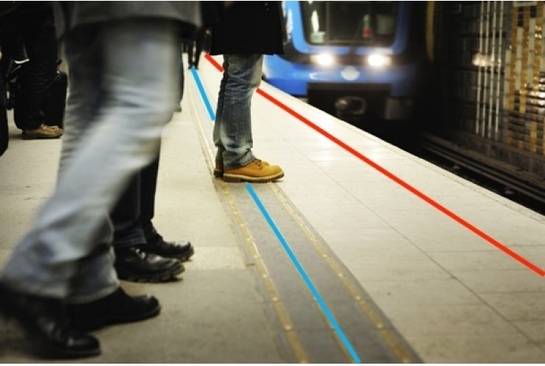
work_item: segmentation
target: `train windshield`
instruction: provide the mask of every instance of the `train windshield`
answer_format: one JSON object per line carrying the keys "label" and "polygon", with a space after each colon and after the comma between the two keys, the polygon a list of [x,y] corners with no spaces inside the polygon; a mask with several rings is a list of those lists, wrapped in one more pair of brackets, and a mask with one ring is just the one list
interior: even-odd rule
{"label": "train windshield", "polygon": [[398,8],[397,2],[379,1],[364,2],[354,1],[306,1],[301,4],[305,35],[307,42],[318,45],[349,45],[358,44],[366,46],[388,46],[392,44],[395,37],[396,19]]}

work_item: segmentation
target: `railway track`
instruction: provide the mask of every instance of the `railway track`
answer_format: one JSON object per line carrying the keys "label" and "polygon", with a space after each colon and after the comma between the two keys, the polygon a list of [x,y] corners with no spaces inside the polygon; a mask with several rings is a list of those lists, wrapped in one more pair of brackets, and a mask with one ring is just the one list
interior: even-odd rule
{"label": "railway track", "polygon": [[420,156],[425,159],[476,183],[501,195],[542,214],[545,214],[545,180],[530,176],[506,164],[484,157],[480,154],[464,149],[458,145],[431,134],[421,134],[420,139]]}

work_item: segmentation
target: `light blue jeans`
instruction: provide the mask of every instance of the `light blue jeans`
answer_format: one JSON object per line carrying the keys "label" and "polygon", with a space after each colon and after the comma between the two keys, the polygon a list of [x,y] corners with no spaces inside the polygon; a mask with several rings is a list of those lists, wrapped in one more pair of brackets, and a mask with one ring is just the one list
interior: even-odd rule
{"label": "light blue jeans", "polygon": [[113,265],[114,258],[111,246],[113,229],[108,214],[134,174],[156,157],[163,126],[170,120],[178,99],[179,42],[177,38],[175,24],[164,20],[140,19],[90,26],[72,33],[66,41],[66,57],[69,67],[69,89],[60,167],[57,185],[52,196],[39,211],[29,232],[16,247],[2,274],[2,282],[13,289],[42,296],[61,298],[74,303],[89,302],[105,296],[116,290],[119,285]]}
{"label": "light blue jeans", "polygon": [[214,130],[213,134],[214,142],[217,148],[216,164],[223,165],[225,169],[236,168],[245,165],[256,159],[251,151],[253,144],[251,126],[251,102],[253,94],[260,82],[262,74],[262,66],[263,56],[259,54],[224,54],[224,72],[220,86]]}

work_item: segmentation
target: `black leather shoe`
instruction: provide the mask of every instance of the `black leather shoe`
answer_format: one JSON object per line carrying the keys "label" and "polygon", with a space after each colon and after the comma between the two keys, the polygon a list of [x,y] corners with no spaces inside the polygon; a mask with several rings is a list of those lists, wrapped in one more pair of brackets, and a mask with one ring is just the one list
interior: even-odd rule
{"label": "black leather shoe", "polygon": [[166,282],[176,280],[178,275],[184,271],[185,269],[181,262],[175,259],[166,258],[156,255],[148,253],[142,249],[142,245],[125,248],[116,248],[115,251],[116,258],[115,263],[115,268],[120,279],[136,282]]}
{"label": "black leather shoe", "polygon": [[111,325],[139,321],[154,317],[158,315],[160,311],[160,305],[158,301],[155,297],[147,295],[137,296],[130,296],[120,287],[113,293],[101,299],[85,304],[69,305],[68,310],[72,323],[76,329],[87,331],[96,330]]}
{"label": "black leather shoe", "polygon": [[168,258],[174,258],[182,261],[188,261],[194,253],[194,249],[189,241],[177,241],[169,242],[165,241],[161,235],[154,230],[152,232],[146,235],[146,239],[147,243],[142,248],[144,251]]}
{"label": "black leather shoe", "polygon": [[48,358],[78,358],[96,356],[101,353],[99,341],[93,336],[76,331],[70,327],[69,319],[64,310],[64,306],[61,300],[30,295],[25,294],[11,290],[0,284],[0,310],[7,318],[15,318],[22,325],[32,342],[35,351],[38,356]]}

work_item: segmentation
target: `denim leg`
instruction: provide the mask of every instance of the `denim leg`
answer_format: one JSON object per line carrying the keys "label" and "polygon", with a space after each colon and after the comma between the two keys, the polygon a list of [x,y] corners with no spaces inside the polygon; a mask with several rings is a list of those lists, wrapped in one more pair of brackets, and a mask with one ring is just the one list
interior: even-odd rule
{"label": "denim leg", "polygon": [[[156,156],[162,128],[170,119],[175,108],[178,91],[176,73],[178,69],[177,59],[178,43],[174,24],[166,21],[142,19],[104,25],[87,33],[99,38],[92,48],[89,43],[67,43],[68,64],[71,70],[93,53],[103,55],[98,82],[102,96],[93,119],[79,122],[90,124],[77,146],[63,147],[63,154],[70,152],[70,156],[65,159],[55,192],[40,210],[30,231],[16,247],[3,272],[3,281],[12,288],[39,295],[64,298],[70,295],[76,301],[83,299],[90,301],[114,290],[118,286],[108,250],[96,257],[95,266],[81,267],[80,261],[93,255],[111,228],[105,219],[133,175]],[[79,283],[79,287],[71,289],[71,283]]]}
{"label": "denim leg", "polygon": [[[243,166],[255,159],[251,151],[253,144],[251,126],[251,102],[253,93],[259,84],[262,76],[262,54],[241,55],[227,54],[224,58],[224,71],[219,94],[216,121],[214,128],[214,141],[226,169]],[[218,161],[220,156],[216,156]]]}

